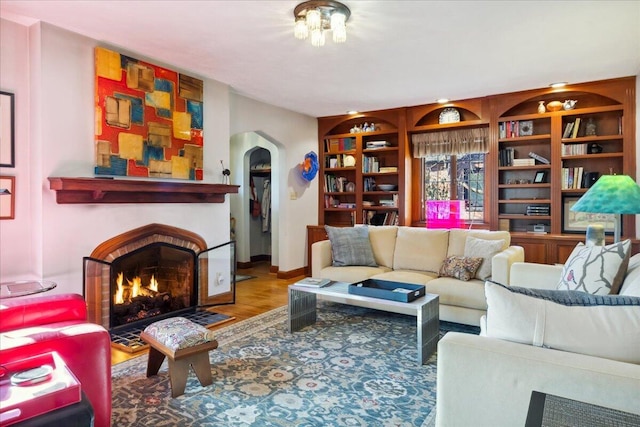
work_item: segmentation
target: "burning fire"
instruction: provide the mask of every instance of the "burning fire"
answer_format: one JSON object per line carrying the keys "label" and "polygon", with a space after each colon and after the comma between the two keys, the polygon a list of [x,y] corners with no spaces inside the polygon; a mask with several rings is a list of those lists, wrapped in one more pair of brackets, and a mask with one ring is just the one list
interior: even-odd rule
{"label": "burning fire", "polygon": [[[147,288],[143,287],[141,277],[134,277],[133,280],[127,280],[129,291],[127,301],[131,301],[132,298],[143,295],[147,296],[152,295],[158,292],[158,283],[153,274]],[[114,297],[115,304],[125,304],[125,294],[124,277],[122,272],[120,272],[117,277],[116,282],[117,287]]]}

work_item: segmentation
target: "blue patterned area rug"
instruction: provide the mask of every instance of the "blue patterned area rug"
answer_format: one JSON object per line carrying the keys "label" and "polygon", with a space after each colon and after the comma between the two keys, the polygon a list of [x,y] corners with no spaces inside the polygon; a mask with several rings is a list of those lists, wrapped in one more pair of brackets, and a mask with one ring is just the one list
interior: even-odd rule
{"label": "blue patterned area rug", "polygon": [[[432,356],[426,365],[418,365],[416,359],[415,318],[345,305],[320,302],[317,323],[291,335],[287,329],[287,310],[285,306],[217,331],[219,348],[210,352],[214,383],[206,387],[201,387],[194,373],[190,373],[185,395],[171,399],[166,360],[158,376],[146,378],[146,355],[112,366],[113,403],[112,422],[113,426],[280,426],[426,426],[433,423],[436,394],[436,355]],[[451,330],[477,334],[480,329],[441,321],[441,335]]]}

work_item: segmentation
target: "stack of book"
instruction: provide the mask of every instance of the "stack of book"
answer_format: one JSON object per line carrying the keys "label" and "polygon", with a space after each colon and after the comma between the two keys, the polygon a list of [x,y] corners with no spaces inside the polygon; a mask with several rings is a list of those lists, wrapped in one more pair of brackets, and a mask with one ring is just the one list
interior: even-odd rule
{"label": "stack of book", "polygon": [[382,173],[397,173],[398,171],[398,167],[394,166],[389,166],[385,167],[379,167],[379,172]]}
{"label": "stack of book", "polygon": [[382,140],[380,141],[367,141],[366,144],[366,148],[369,149],[373,149],[386,147],[390,146],[390,142]]}
{"label": "stack of book", "polygon": [[535,160],[532,158],[527,158],[525,159],[513,159],[512,161],[512,165],[510,166],[531,166],[535,165]]}
{"label": "stack of book", "polygon": [[527,208],[526,214],[532,216],[549,216],[550,212],[550,207],[547,205],[528,205]]}

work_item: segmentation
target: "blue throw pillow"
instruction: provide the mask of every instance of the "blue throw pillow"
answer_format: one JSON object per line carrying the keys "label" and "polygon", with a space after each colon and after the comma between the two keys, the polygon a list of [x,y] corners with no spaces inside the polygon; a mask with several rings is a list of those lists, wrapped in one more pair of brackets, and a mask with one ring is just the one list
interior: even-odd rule
{"label": "blue throw pillow", "polygon": [[377,267],[369,238],[369,232],[367,227],[334,227],[325,225],[325,229],[331,243],[332,250],[333,266],[370,266]]}

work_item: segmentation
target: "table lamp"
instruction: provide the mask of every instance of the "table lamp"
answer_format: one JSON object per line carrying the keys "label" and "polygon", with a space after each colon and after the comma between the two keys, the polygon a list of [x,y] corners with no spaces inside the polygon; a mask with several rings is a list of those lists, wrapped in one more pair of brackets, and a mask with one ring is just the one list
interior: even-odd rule
{"label": "table lamp", "polygon": [[636,214],[640,213],[640,186],[630,177],[626,175],[603,175],[594,184],[570,209],[570,211],[580,212],[614,214],[614,242],[620,242],[621,226],[621,214]]}

